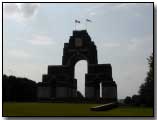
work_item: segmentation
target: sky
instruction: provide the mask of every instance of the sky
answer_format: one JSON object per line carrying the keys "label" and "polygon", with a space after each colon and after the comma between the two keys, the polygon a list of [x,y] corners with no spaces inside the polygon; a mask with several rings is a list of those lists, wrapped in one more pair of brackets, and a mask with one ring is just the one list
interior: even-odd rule
{"label": "sky", "polygon": [[[76,30],[82,30],[87,29],[88,34],[89,34],[97,47],[98,61],[99,64],[105,64],[110,63],[112,67],[113,80],[117,83],[118,95],[119,99],[137,94],[140,86],[144,81],[148,68],[148,63],[147,58],[153,53],[153,4],[149,3],[39,3],[3,3],[3,73],[9,75],[15,75],[19,77],[26,77],[37,82],[42,82],[42,74],[47,74],[47,69],[48,65],[62,65],[62,59],[64,43],[69,41],[69,36],[71,36],[72,32],[75,28],[75,20],[79,20],[81,23],[76,25]],[[87,61],[79,61],[75,67],[76,76],[78,83],[78,88],[84,95],[84,75],[87,71]],[[93,22],[86,24],[85,19],[89,19]]]}

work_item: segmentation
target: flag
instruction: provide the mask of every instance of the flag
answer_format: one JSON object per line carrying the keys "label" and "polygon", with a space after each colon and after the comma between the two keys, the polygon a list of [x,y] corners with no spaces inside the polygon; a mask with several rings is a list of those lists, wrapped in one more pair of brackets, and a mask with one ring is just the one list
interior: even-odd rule
{"label": "flag", "polygon": [[88,22],[93,22],[91,20],[87,19],[85,20]]}
{"label": "flag", "polygon": [[80,23],[80,21],[79,20],[75,20],[75,23]]}

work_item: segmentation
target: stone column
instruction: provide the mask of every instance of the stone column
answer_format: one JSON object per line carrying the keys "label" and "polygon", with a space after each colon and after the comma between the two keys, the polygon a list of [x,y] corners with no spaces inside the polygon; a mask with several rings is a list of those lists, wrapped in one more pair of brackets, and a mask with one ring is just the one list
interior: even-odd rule
{"label": "stone column", "polygon": [[109,81],[111,82],[102,82],[102,98],[106,99],[110,99],[117,100],[117,87],[115,82],[113,81]]}
{"label": "stone column", "polygon": [[93,85],[89,86],[85,86],[85,97],[91,99],[89,98],[93,99],[97,99],[100,98],[100,87],[97,85]]}
{"label": "stone column", "polygon": [[40,100],[47,100],[51,99],[51,87],[46,84],[42,83],[38,83],[37,94],[37,98]]}
{"label": "stone column", "polygon": [[56,98],[67,98],[68,97],[68,93],[69,93],[68,87],[64,86],[57,86],[56,89]]}
{"label": "stone column", "polygon": [[100,87],[99,82],[96,78],[96,75],[92,74],[86,74],[85,78],[86,76],[85,83],[85,97],[89,99],[96,99],[100,97]]}
{"label": "stone column", "polygon": [[95,91],[95,87],[93,86],[85,86],[85,97],[88,98],[94,98],[95,97],[95,93],[94,95]]}
{"label": "stone column", "polygon": [[77,97],[77,80],[75,79],[73,79],[72,92],[72,97],[75,97],[73,98]]}

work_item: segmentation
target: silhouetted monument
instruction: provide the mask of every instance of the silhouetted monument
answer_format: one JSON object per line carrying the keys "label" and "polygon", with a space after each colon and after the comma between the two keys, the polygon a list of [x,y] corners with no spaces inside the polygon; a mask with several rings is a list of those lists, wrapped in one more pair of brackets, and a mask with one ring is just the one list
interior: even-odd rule
{"label": "silhouetted monument", "polygon": [[38,84],[38,97],[41,101],[41,99],[46,99],[53,100],[63,98],[75,98],[77,94],[77,81],[74,77],[74,71],[76,62],[80,60],[87,60],[88,64],[88,72],[85,76],[85,98],[90,99],[99,99],[100,97],[100,83],[102,83],[102,98],[104,99],[108,99],[117,100],[117,88],[116,84],[113,80],[112,75],[112,69],[111,64],[98,64],[97,55],[97,51],[96,47],[94,43],[91,39],[86,30],[82,30],[80,31],[73,31],[73,35],[71,36],[70,37],[69,43],[64,43],[63,55],[62,60],[62,65],[52,65],[48,66],[48,74],[44,75],[43,76],[42,82]]}

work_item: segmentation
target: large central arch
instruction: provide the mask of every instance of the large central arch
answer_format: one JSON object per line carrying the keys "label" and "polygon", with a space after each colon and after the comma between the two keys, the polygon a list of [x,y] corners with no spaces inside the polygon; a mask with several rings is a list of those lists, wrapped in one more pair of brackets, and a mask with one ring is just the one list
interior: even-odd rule
{"label": "large central arch", "polygon": [[[52,65],[48,66],[48,73],[47,75],[43,75],[43,82],[38,84],[40,88],[45,87],[44,89],[47,93],[49,90],[49,97],[47,97],[53,99],[62,98],[66,98],[77,97],[77,90],[76,92],[77,85],[77,81],[74,77],[74,67],[76,63],[80,60],[87,60],[88,66],[88,72],[85,76],[85,97],[88,99],[99,99],[100,97],[100,82],[102,85],[102,97],[105,99],[117,99],[117,87],[115,82],[113,81],[112,76],[112,68],[110,64],[98,64],[97,55],[97,49],[94,43],[91,39],[86,30],[81,30],[83,31],[73,31],[73,35],[71,35],[68,43],[64,43],[63,53],[62,60],[62,65]],[[42,95],[39,94],[39,98],[42,98]],[[40,89],[38,93],[40,93]]]}
{"label": "large central arch", "polygon": [[74,74],[74,78],[77,79],[77,92],[80,92],[84,97],[85,95],[85,74],[89,73],[88,72],[88,64],[87,60],[79,60],[75,65]]}

